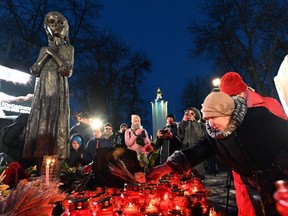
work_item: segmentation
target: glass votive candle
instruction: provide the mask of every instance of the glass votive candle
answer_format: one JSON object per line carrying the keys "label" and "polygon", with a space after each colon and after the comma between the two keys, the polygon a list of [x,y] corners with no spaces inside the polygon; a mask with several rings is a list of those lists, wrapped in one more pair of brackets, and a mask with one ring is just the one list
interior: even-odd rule
{"label": "glass votive candle", "polygon": [[134,204],[138,204],[139,200],[140,192],[140,186],[138,184],[132,183],[131,184],[125,183],[124,185],[124,189],[123,196],[124,194],[124,199],[128,199]]}
{"label": "glass votive candle", "polygon": [[189,190],[192,186],[192,179],[190,178],[186,178],[188,177],[179,179],[178,188],[184,191],[187,190]]}
{"label": "glass votive candle", "polygon": [[145,216],[162,216],[162,214],[160,213],[153,213],[149,214],[151,213],[146,213]]}
{"label": "glass votive candle", "polygon": [[171,202],[168,197],[168,193],[166,193],[162,199],[160,201],[159,208],[161,212],[166,212],[170,209],[171,209],[173,205],[172,206],[172,202]]}
{"label": "glass votive candle", "polygon": [[105,189],[105,193],[108,195],[114,194],[115,192],[115,188],[106,187]]}
{"label": "glass votive candle", "polygon": [[159,211],[158,207],[150,203],[150,204],[145,207],[145,214],[157,214],[158,213],[159,215]]}
{"label": "glass votive candle", "polygon": [[113,207],[111,204],[109,207],[103,208],[96,212],[98,213],[96,215],[106,216],[110,216],[113,215],[114,211]]}
{"label": "glass votive candle", "polygon": [[68,200],[68,214],[69,216],[73,216],[84,215],[91,216],[95,215],[92,208],[91,207],[90,200],[86,198],[81,198],[83,199],[74,199]]}
{"label": "glass votive candle", "polygon": [[186,209],[188,205],[188,201],[186,197],[185,195],[184,197],[184,191],[177,189],[172,189],[171,191],[173,194],[173,207],[174,205],[173,209],[177,209],[177,208],[181,210],[182,210]]}
{"label": "glass votive candle", "polygon": [[168,213],[169,216],[180,216],[184,215],[182,210],[178,209],[172,209],[174,210],[169,210]]}
{"label": "glass votive candle", "polygon": [[116,210],[121,210],[124,200],[122,196],[120,195],[122,194],[113,194],[111,195],[111,199],[110,201],[115,211]]}
{"label": "glass votive candle", "polygon": [[274,194],[274,198],[276,202],[276,208],[279,213],[284,216],[288,215],[288,185],[286,181],[282,180],[279,180],[275,182],[275,185],[277,189],[275,193]]}
{"label": "glass votive candle", "polygon": [[140,210],[139,206],[132,203],[126,203],[123,207],[122,209],[123,213],[124,216],[138,216],[140,214]]}

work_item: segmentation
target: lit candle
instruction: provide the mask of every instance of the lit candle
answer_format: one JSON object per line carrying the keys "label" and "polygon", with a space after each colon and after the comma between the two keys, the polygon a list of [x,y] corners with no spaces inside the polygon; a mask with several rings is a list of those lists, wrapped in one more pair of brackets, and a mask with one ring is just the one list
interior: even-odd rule
{"label": "lit candle", "polygon": [[161,200],[160,205],[160,210],[163,211],[168,211],[169,207],[168,198],[168,194],[165,194],[163,200]]}
{"label": "lit candle", "polygon": [[183,215],[183,211],[181,210],[179,206],[176,206],[175,209],[172,210],[168,212],[168,215],[172,215],[179,216]]}
{"label": "lit candle", "polygon": [[196,186],[194,186],[193,191],[192,189],[193,193],[196,193],[198,190]]}
{"label": "lit candle", "polygon": [[211,208],[209,212],[209,216],[217,216],[217,212],[213,210],[215,209],[213,208]]}
{"label": "lit candle", "polygon": [[149,213],[149,214],[153,213],[157,213],[158,212],[158,208],[150,203],[147,207],[146,205],[145,212],[145,213]]}
{"label": "lit candle", "polygon": [[131,203],[129,203],[129,205],[123,208],[123,211],[124,215],[137,215],[138,213],[138,208],[136,206]]}
{"label": "lit candle", "polygon": [[48,186],[49,184],[49,171],[51,160],[49,157],[46,161],[45,174],[45,181]]}

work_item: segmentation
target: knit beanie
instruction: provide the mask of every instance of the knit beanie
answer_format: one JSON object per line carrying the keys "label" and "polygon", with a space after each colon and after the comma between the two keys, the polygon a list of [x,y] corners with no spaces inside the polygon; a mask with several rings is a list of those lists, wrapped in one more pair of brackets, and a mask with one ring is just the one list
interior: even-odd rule
{"label": "knit beanie", "polygon": [[80,113],[81,118],[91,118],[92,117],[90,113],[86,112],[82,112],[84,113]]}
{"label": "knit beanie", "polygon": [[194,116],[197,121],[201,119],[201,115],[200,111],[196,108],[195,107],[191,107],[191,111],[192,109],[195,114],[195,116]]}
{"label": "knit beanie", "polygon": [[80,146],[82,145],[82,138],[81,137],[76,135],[77,136],[74,136],[71,140],[71,144],[73,141],[77,141]]}
{"label": "knit beanie", "polygon": [[223,92],[229,95],[230,96],[234,96],[246,90],[248,87],[244,82],[241,76],[236,72],[228,72],[224,75],[223,75],[220,81],[220,85],[219,87],[221,92]]}
{"label": "knit beanie", "polygon": [[176,121],[175,115],[173,113],[169,113],[166,118],[170,117],[171,118],[175,121]]}
{"label": "knit beanie", "polygon": [[104,124],[104,127],[108,127],[106,126],[113,128],[112,124],[109,122],[108,122]]}
{"label": "knit beanie", "polygon": [[122,123],[120,126],[120,130],[123,126],[124,127],[128,128],[128,125],[126,123]]}
{"label": "knit beanie", "polygon": [[131,117],[131,123],[133,123],[134,119],[138,118],[141,123],[141,119],[139,115],[132,114]]}
{"label": "knit beanie", "polygon": [[203,114],[203,119],[207,120],[208,118],[215,117],[228,116],[232,115],[233,112],[235,108],[235,105],[233,99],[228,95],[222,92],[211,92],[205,99],[203,105],[202,103],[202,107],[201,111]]}

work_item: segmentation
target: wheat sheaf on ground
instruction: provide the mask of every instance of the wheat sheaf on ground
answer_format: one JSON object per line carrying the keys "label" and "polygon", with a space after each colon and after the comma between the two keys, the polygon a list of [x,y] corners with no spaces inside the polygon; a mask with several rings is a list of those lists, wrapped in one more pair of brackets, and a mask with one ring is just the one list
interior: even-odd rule
{"label": "wheat sheaf on ground", "polygon": [[50,216],[52,212],[54,203],[65,199],[65,195],[58,190],[58,182],[52,182],[48,185],[45,184],[45,180],[42,176],[32,181],[23,180],[11,191],[9,195],[0,202],[0,215],[7,216],[37,216]]}

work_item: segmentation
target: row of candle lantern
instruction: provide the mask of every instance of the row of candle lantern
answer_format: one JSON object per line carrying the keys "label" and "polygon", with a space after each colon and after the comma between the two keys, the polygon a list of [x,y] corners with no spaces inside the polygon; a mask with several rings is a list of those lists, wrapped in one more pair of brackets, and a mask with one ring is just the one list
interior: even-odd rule
{"label": "row of candle lantern", "polygon": [[183,178],[183,176],[175,175],[168,175],[161,179],[158,184],[131,184],[125,183],[124,189],[106,188],[99,187],[94,191],[88,191],[72,194],[67,200],[65,205],[66,209],[65,216],[92,215],[109,215],[138,216],[145,215],[150,216],[165,215],[204,215],[215,216],[216,212],[212,209],[208,210],[207,191],[199,179],[193,177]]}

